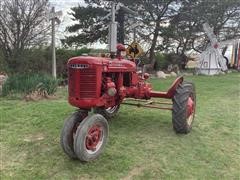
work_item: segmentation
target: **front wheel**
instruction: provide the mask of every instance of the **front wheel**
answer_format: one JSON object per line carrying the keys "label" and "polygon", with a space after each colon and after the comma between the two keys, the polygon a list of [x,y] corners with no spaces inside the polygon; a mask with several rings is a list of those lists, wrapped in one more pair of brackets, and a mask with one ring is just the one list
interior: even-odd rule
{"label": "front wheel", "polygon": [[82,161],[88,162],[89,161],[96,159],[102,153],[107,141],[109,129],[107,120],[101,115],[99,114],[93,114],[84,119],[80,124],[76,132],[76,137],[74,141],[74,151],[78,158]]}
{"label": "front wheel", "polygon": [[190,132],[191,130],[195,114],[196,104],[196,95],[195,88],[194,84],[187,82],[183,82],[183,83],[179,85],[173,98],[173,104],[172,117],[173,129],[174,129],[176,133],[184,133],[186,134]]}
{"label": "front wheel", "polygon": [[115,105],[115,106],[107,108],[98,107],[94,109],[94,112],[100,114],[106,118],[108,120],[109,120],[115,116],[116,116],[119,110],[120,106],[121,105]]}
{"label": "front wheel", "polygon": [[78,111],[73,113],[70,117],[66,119],[64,125],[62,129],[60,140],[60,143],[63,150],[70,158],[74,159],[78,158],[77,157],[74,151],[73,144],[76,132],[76,131],[78,127],[81,122],[88,114],[86,111],[78,110]]}

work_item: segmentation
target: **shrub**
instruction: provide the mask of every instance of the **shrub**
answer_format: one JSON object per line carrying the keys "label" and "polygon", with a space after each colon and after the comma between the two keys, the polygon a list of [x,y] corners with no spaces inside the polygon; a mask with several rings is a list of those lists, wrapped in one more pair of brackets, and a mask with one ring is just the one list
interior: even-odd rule
{"label": "shrub", "polygon": [[155,70],[161,70],[165,69],[163,70],[167,69],[168,65],[171,63],[168,59],[166,54],[157,53],[155,57],[156,59],[156,61],[154,67]]}
{"label": "shrub", "polygon": [[168,54],[163,54],[157,53],[155,57],[156,59],[155,65],[154,68],[156,70],[167,70],[169,65],[171,64],[174,65],[179,65],[177,66],[181,69],[187,62],[187,56],[183,54],[181,55],[176,54],[172,53]]}
{"label": "shrub", "polygon": [[6,62],[4,58],[4,56],[2,51],[0,48],[0,74],[2,72],[6,72],[7,71],[7,67]]}
{"label": "shrub", "polygon": [[48,95],[54,94],[56,91],[58,83],[57,80],[48,75],[44,74],[35,74],[29,73],[31,74],[17,74],[9,77],[2,87],[2,95],[5,96],[9,95],[10,94],[22,94],[26,95],[32,92],[37,91],[43,92],[47,92]]}
{"label": "shrub", "polygon": [[[68,59],[70,59],[72,57],[79,56],[83,54],[84,53],[89,53],[90,51],[90,49],[84,48],[76,50],[57,49],[56,52],[56,56],[57,70],[57,74],[59,78],[66,79],[67,77],[67,65]],[[50,59],[50,66],[51,64],[51,57]],[[51,73],[51,70],[50,71]]]}
{"label": "shrub", "polygon": [[[47,73],[47,74],[51,73],[52,69],[52,59],[51,48],[49,47],[40,47],[38,48],[34,48],[26,49],[16,55],[16,57],[12,57],[6,62],[0,48],[0,71],[7,72],[8,74],[25,73],[31,74],[36,73],[44,74]],[[68,59],[75,56],[79,56],[84,53],[88,53],[92,50],[84,47],[83,48],[74,50],[62,49],[60,48],[56,49],[56,54],[57,72],[57,76],[61,78],[66,78],[67,76],[67,70],[66,66]]]}

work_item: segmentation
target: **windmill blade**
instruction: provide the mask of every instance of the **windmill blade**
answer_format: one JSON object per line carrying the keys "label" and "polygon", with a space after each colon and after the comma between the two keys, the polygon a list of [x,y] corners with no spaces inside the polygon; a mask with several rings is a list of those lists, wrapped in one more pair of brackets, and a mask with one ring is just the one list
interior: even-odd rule
{"label": "windmill blade", "polygon": [[100,21],[102,21],[106,19],[110,18],[111,14],[111,12],[109,13],[105,16],[101,18],[100,17]]}

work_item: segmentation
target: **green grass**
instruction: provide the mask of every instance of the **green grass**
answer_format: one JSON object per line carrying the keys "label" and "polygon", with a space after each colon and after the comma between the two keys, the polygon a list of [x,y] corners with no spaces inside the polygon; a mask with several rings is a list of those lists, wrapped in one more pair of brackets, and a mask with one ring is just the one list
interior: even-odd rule
{"label": "green grass", "polygon": [[[88,163],[81,163],[78,161],[70,160],[63,152],[59,144],[59,136],[65,118],[69,116],[75,109],[68,104],[66,98],[66,89],[59,89],[58,94],[59,98],[56,100],[44,100],[37,102],[27,102],[15,99],[0,98],[0,115],[1,129],[0,142],[1,162],[0,167],[2,179],[119,179],[222,179],[240,179],[240,143],[240,73],[233,73],[231,74],[211,77],[205,76],[201,76],[187,77],[186,79],[195,82],[197,93],[197,111],[193,129],[190,134],[184,135],[178,135],[173,132],[171,121],[171,113],[167,111],[139,108],[122,105],[119,115],[110,122],[110,136],[106,149],[100,158],[95,161]],[[173,79],[162,80],[156,79],[152,80],[155,89],[162,90],[166,89],[171,83]]]}

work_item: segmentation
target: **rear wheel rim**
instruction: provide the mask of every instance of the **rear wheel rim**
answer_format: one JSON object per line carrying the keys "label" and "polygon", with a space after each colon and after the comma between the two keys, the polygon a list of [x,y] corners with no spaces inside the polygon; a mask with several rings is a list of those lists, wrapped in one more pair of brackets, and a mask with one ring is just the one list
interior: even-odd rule
{"label": "rear wheel rim", "polygon": [[94,126],[90,127],[87,133],[85,140],[85,144],[86,150],[89,154],[93,154],[97,152],[101,147],[103,144],[104,135],[103,131],[103,127],[102,127],[99,125],[92,125]]}
{"label": "rear wheel rim", "polygon": [[187,123],[190,127],[192,123],[194,118],[195,108],[195,103],[193,97],[190,96],[187,101]]}

